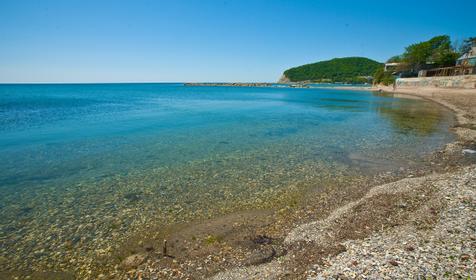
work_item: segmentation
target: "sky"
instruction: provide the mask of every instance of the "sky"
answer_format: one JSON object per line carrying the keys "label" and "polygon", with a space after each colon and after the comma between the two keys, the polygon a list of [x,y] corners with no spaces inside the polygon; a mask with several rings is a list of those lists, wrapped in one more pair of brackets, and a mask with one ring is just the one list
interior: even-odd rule
{"label": "sky", "polygon": [[437,35],[450,35],[452,40],[461,41],[465,38],[476,35],[474,0],[449,1],[445,0],[395,1],[243,0],[128,0],[0,0],[0,83],[75,82],[194,82],[198,81],[261,82],[276,81],[286,68],[338,57],[363,56],[382,62],[394,55],[401,54],[407,45],[426,40]]}

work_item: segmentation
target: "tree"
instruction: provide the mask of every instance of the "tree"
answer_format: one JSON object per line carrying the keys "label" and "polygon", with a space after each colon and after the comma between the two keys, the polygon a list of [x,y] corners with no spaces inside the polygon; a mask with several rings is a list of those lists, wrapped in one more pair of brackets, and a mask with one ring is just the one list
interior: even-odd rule
{"label": "tree", "polygon": [[407,65],[411,67],[411,69],[418,69],[425,65],[427,61],[431,54],[430,44],[427,42],[420,42],[422,43],[413,44],[407,47],[406,47],[405,51],[403,55],[403,60]]}
{"label": "tree", "polygon": [[384,71],[384,69],[382,68],[378,68],[374,74],[373,81],[374,84],[379,84],[390,85],[394,83],[395,79],[395,77],[388,71]]}
{"label": "tree", "polygon": [[450,37],[446,35],[434,37],[430,40],[410,45],[405,50],[403,57],[403,61],[409,68],[415,72],[423,68],[424,65],[429,64],[433,64],[437,67],[442,67],[454,65],[459,54],[452,48]]}
{"label": "tree", "polygon": [[387,60],[387,63],[398,63],[402,62],[402,56],[400,55],[395,55],[397,56],[393,56]]}
{"label": "tree", "polygon": [[460,54],[455,52],[451,50],[442,50],[434,54],[432,58],[436,65],[440,67],[447,67],[454,66],[456,61],[460,55]]}

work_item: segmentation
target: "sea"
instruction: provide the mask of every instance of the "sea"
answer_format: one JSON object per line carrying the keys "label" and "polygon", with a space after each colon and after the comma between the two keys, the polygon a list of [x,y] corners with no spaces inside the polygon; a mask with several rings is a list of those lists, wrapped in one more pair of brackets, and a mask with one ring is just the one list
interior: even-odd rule
{"label": "sea", "polygon": [[273,209],[328,184],[351,178],[393,172],[420,164],[424,158],[453,140],[454,136],[449,130],[455,121],[452,113],[439,105],[420,99],[373,92],[335,89],[330,86],[310,88],[266,87],[190,86],[180,83],[128,83],[120,84],[0,84],[0,271],[38,269],[59,270],[93,262],[99,253],[110,254],[130,236],[149,229],[223,215],[228,213],[252,209]]}

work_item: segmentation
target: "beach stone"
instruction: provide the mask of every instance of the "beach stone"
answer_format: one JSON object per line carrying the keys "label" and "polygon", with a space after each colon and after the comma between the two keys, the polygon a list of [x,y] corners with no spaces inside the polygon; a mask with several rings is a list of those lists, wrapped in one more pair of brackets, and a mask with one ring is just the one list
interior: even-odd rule
{"label": "beach stone", "polygon": [[408,205],[406,203],[402,202],[403,203],[399,203],[398,206],[399,208],[404,209],[408,207]]}
{"label": "beach stone", "polygon": [[466,254],[462,254],[464,255],[460,255],[462,256],[460,257],[462,261],[466,261],[470,259],[470,255]]}
{"label": "beach stone", "polygon": [[146,244],[145,243],[144,248],[147,252],[150,252],[154,250],[154,246],[151,244]]}
{"label": "beach stone", "polygon": [[146,257],[144,254],[136,254],[129,256],[123,260],[122,265],[125,269],[129,269],[136,268],[145,261]]}
{"label": "beach stone", "polygon": [[416,249],[414,247],[409,245],[410,246],[408,246],[404,248],[408,251],[413,251]]}
{"label": "beach stone", "polygon": [[253,251],[249,257],[245,260],[244,264],[248,266],[251,265],[256,265],[266,263],[270,261],[275,257],[276,253],[276,251],[271,247],[265,246],[267,247],[262,247]]}
{"label": "beach stone", "polygon": [[251,240],[256,244],[271,244],[273,239],[265,235],[258,235]]}
{"label": "beach stone", "polygon": [[398,266],[399,265],[397,261],[393,260],[390,260],[389,263],[393,266]]}

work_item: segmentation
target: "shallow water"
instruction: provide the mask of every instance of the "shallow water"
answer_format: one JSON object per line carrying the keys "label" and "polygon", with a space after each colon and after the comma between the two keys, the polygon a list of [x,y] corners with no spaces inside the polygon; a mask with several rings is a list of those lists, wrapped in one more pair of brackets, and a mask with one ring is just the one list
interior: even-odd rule
{"label": "shallow water", "polygon": [[224,87],[187,87],[180,84],[92,84],[88,85],[0,85],[0,271],[15,269],[62,270],[69,267],[91,263],[100,256],[111,254],[116,246],[130,234],[154,226],[214,216],[237,209],[272,207],[323,183],[344,178],[397,170],[402,166],[417,165],[422,157],[454,139],[448,130],[454,117],[444,108],[422,100],[398,98],[361,91],[342,91],[323,88],[315,89]]}

